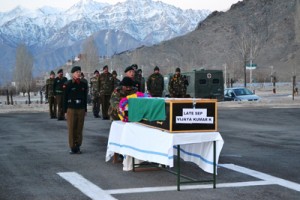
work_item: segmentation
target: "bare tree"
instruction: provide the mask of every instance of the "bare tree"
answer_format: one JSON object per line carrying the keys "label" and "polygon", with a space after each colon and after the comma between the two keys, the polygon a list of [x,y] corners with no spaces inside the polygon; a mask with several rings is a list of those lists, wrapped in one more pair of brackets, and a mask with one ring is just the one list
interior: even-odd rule
{"label": "bare tree", "polygon": [[[257,33],[251,30],[246,30],[241,32],[235,43],[235,48],[243,64],[244,76],[244,85],[246,88],[247,84],[247,74],[246,67],[248,63],[249,62],[251,66],[249,67],[253,67],[252,63],[258,55],[261,48],[263,44],[263,37]],[[252,80],[249,81],[252,82]]]}
{"label": "bare tree", "polygon": [[81,62],[82,64],[83,71],[85,71],[89,73],[92,73],[99,65],[99,52],[97,47],[93,36],[89,36],[85,41],[82,46],[82,52],[84,56],[83,57]]}
{"label": "bare tree", "polygon": [[17,47],[16,54],[16,58],[15,79],[16,85],[18,90],[28,94],[28,103],[31,104],[30,95],[32,80],[33,59],[33,58],[32,54],[28,51],[26,45],[22,44]]}

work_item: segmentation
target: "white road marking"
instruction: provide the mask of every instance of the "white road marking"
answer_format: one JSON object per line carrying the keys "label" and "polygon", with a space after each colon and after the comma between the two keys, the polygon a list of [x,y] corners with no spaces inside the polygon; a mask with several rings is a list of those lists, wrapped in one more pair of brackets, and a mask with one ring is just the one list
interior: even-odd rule
{"label": "white road marking", "polygon": [[268,181],[274,184],[275,184],[300,192],[300,184],[286,180],[269,175],[258,171],[252,170],[247,168],[232,164],[219,164],[219,166],[229,169],[234,171],[252,176],[262,180]]}
{"label": "white road marking", "polygon": [[75,187],[78,189],[87,196],[91,198],[93,200],[117,200],[114,198],[106,192],[91,182],[89,181],[79,174],[75,172],[62,172],[60,173],[56,173],[70,183]]}
{"label": "white road marking", "polygon": [[[107,193],[112,194],[121,194],[138,193],[153,192],[172,191],[177,191],[177,186],[166,186],[164,187],[152,187],[136,188],[122,189],[106,190]],[[245,182],[229,183],[223,183],[217,184],[217,188],[239,187],[258,186],[264,185],[268,185],[273,184],[267,181],[253,181],[249,182]],[[202,189],[212,189],[214,185],[210,184],[206,184],[202,185],[184,185],[179,187],[183,190]]]}
{"label": "white road marking", "polygon": [[[117,194],[124,194],[139,193],[152,192],[173,191],[177,191],[177,186],[153,187],[133,188],[121,189],[103,190],[83,177],[79,174],[75,172],[62,172],[57,174],[65,179],[82,192],[89,197],[94,200],[117,200],[110,195]],[[218,183],[216,187],[219,188],[242,187],[256,186],[271,185],[278,185],[300,192],[300,184],[279,178],[257,171],[253,170],[240,166],[232,164],[219,164],[218,166],[228,169],[251,176],[261,180],[257,181],[242,182],[230,183]],[[182,185],[180,188],[184,190],[201,189],[212,189],[214,185],[210,184],[205,184],[201,185]]]}

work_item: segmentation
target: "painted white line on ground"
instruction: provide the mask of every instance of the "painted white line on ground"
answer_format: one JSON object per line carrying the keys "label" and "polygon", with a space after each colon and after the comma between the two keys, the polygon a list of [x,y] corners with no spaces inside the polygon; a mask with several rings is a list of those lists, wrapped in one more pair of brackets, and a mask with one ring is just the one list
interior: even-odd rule
{"label": "painted white line on ground", "polygon": [[[106,190],[107,193],[112,194],[122,194],[137,193],[154,192],[171,191],[175,191],[177,190],[177,186],[168,186],[164,187],[152,187],[136,188],[122,189]],[[217,188],[239,187],[258,186],[264,185],[268,185],[273,184],[267,181],[253,181],[249,182],[245,182],[229,183],[223,183],[217,184]],[[206,184],[204,185],[187,185],[181,186],[179,187],[183,190],[202,189],[213,189],[213,185],[211,184]]]}
{"label": "painted white line on ground", "polygon": [[106,192],[94,184],[83,177],[79,174],[75,172],[62,172],[60,173],[56,173],[70,183],[79,190],[87,196],[91,198],[93,200],[117,200],[114,198]]}
{"label": "painted white line on ground", "polygon": [[269,175],[258,171],[252,170],[247,168],[232,164],[219,164],[219,166],[229,169],[234,171],[252,176],[262,180],[268,181],[274,184],[277,184],[284,187],[300,192],[300,184],[286,180]]}

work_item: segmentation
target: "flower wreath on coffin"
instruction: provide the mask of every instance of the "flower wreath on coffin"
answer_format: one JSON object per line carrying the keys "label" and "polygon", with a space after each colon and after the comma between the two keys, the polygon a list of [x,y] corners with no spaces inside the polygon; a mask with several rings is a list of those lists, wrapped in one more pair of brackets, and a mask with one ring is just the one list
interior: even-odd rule
{"label": "flower wreath on coffin", "polygon": [[138,92],[135,93],[131,95],[129,95],[121,99],[119,105],[119,111],[118,115],[120,119],[124,122],[128,122],[128,116],[126,116],[125,111],[128,111],[128,99],[132,98],[136,98],[151,97],[151,95],[146,93]]}

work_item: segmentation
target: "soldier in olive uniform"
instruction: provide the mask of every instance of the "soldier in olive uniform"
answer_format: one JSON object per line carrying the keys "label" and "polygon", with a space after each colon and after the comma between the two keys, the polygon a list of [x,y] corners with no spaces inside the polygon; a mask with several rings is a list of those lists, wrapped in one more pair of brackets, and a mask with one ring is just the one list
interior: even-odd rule
{"label": "soldier in olive uniform", "polygon": [[110,101],[111,95],[114,89],[114,83],[112,74],[108,71],[108,67],[107,65],[103,67],[103,72],[99,77],[99,81],[100,95],[102,106],[102,116],[103,120],[108,120],[109,118],[108,112]]}
{"label": "soldier in olive uniform", "polygon": [[152,97],[162,97],[162,95],[164,88],[164,79],[162,75],[161,75],[159,71],[159,67],[156,66],[154,69],[154,73],[149,76],[147,82],[147,87],[148,91]]}
{"label": "soldier in olive uniform", "polygon": [[56,99],[54,97],[53,87],[54,85],[55,75],[54,71],[51,71],[50,74],[50,78],[46,80],[46,94],[45,92],[46,99],[48,99],[49,106],[49,110],[50,118],[52,119],[56,118],[57,111],[56,110]]}
{"label": "soldier in olive uniform", "polygon": [[57,76],[54,81],[53,90],[54,94],[57,104],[57,116],[58,120],[65,120],[64,116],[63,107],[63,92],[64,88],[63,87],[65,82],[67,82],[67,78],[63,76],[63,70],[61,69],[57,71]]}
{"label": "soldier in olive uniform", "polygon": [[93,114],[95,118],[99,118],[100,106],[101,101],[100,98],[99,78],[99,74],[100,75],[98,70],[96,70],[94,71],[94,75],[90,80],[90,86],[91,90],[92,102]]}
{"label": "soldier in olive uniform", "polygon": [[114,85],[114,89],[120,85],[120,81],[117,77],[117,72],[114,70],[112,73]]}
{"label": "soldier in olive uniform", "polygon": [[176,98],[182,98],[186,97],[186,92],[188,84],[188,82],[185,76],[182,76],[180,73],[180,68],[176,68],[175,74],[170,78],[168,87],[169,91],[171,97]]}
{"label": "soldier in olive uniform", "polygon": [[116,87],[113,92],[111,96],[110,102],[109,113],[111,120],[120,120],[119,116],[118,115],[119,107],[119,103],[121,99],[129,95],[133,94],[137,92],[137,88],[134,87],[134,82],[131,78],[127,77],[124,77],[122,81],[120,82],[120,86]]}
{"label": "soldier in olive uniform", "polygon": [[145,90],[145,79],[142,75],[142,69],[139,69],[135,72],[137,72],[136,80],[134,81],[138,82],[139,86],[138,90],[139,92],[143,92],[144,94]]}
{"label": "soldier in olive uniform", "polygon": [[85,117],[87,112],[87,101],[88,85],[80,79],[81,71],[81,66],[74,66],[71,71],[72,75],[72,79],[65,83],[64,98],[64,109],[65,117],[67,120],[68,130],[69,146],[71,150],[69,154],[76,154],[74,153],[80,154],[81,152],[80,147],[82,143],[82,135]]}

